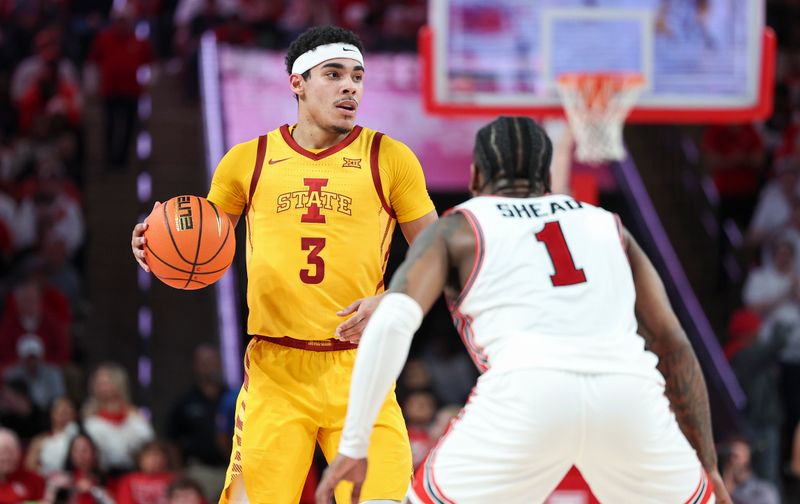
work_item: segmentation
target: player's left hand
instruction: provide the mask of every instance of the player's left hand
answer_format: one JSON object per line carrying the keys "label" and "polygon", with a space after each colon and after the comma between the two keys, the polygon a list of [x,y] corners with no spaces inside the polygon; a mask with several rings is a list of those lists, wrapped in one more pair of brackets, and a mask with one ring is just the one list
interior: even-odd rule
{"label": "player's left hand", "polygon": [[367,466],[367,458],[354,459],[338,453],[337,456],[324,472],[315,495],[317,504],[331,504],[335,489],[339,482],[345,480],[353,483],[353,487],[351,497],[352,504],[358,504],[362,486],[366,476]]}
{"label": "player's left hand", "polygon": [[338,326],[335,331],[335,337],[340,340],[355,343],[359,342],[368,321],[380,302],[383,294],[358,299],[337,313],[339,317],[345,317],[354,314]]}
{"label": "player's left hand", "polygon": [[708,473],[710,479],[714,486],[715,499],[717,504],[734,504],[727,490],[723,479],[718,470],[713,470]]}

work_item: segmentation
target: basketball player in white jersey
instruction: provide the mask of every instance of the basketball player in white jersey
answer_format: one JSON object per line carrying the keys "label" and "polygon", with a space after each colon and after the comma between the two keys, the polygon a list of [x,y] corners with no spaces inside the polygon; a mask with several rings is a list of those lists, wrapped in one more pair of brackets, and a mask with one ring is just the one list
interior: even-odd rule
{"label": "basketball player in white jersey", "polygon": [[553,147],[543,130],[527,117],[501,117],[477,132],[470,192],[476,195],[422,233],[391,282],[390,291],[372,317],[361,340],[352,380],[347,417],[338,455],[325,474],[317,492],[317,502],[328,504],[336,484],[342,480],[354,481],[353,504],[367,471],[366,455],[374,419],[406,360],[413,333],[443,289],[465,345],[483,373],[464,409],[418,471],[406,501],[413,503],[502,504],[542,503],[573,465],[577,466],[598,499],[604,503],[731,503],[718,472],[705,384],[697,359],[668,301],[662,284],[649,260],[613,214],[563,195],[549,194],[549,169]]}

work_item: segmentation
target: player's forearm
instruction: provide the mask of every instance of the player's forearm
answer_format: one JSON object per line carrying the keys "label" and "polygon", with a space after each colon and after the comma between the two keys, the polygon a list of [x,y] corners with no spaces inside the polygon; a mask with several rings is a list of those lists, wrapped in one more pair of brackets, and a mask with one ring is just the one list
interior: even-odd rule
{"label": "player's forearm", "polygon": [[386,295],[370,319],[360,343],[352,375],[347,413],[338,452],[352,458],[362,458],[366,456],[373,425],[387,394],[400,373],[407,357],[413,335],[420,325],[423,315],[422,310],[416,301],[404,294],[392,293]]}
{"label": "player's forearm", "polygon": [[666,383],[665,393],[669,400],[681,430],[697,453],[701,463],[708,472],[716,469],[717,461],[712,432],[709,403],[705,381],[698,361],[689,343],[685,341],[676,345],[669,350],[659,354],[659,363],[658,368],[664,376]]}

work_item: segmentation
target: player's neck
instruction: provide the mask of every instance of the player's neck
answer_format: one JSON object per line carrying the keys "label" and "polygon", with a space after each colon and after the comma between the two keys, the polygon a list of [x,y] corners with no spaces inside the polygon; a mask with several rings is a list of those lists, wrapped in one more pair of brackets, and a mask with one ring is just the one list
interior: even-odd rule
{"label": "player's neck", "polygon": [[349,134],[349,131],[344,133],[336,132],[326,129],[311,121],[300,118],[296,126],[291,133],[296,143],[305,149],[325,149],[338,144]]}
{"label": "player's neck", "polygon": [[482,195],[490,195],[515,198],[527,198],[540,197],[545,195],[545,193],[539,190],[533,190],[528,184],[520,186],[516,186],[512,185],[498,188],[494,187],[490,188],[482,193]]}

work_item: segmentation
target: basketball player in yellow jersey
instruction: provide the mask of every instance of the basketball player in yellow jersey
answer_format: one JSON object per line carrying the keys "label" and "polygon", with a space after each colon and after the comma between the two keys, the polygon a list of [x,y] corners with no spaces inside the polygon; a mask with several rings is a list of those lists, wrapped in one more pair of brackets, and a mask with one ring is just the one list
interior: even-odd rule
{"label": "basketball player in yellow jersey", "polygon": [[[317,442],[329,460],[336,455],[345,414],[356,343],[383,290],[383,275],[396,222],[409,242],[437,218],[418,160],[405,145],[378,132],[354,124],[362,96],[365,67],[360,40],[351,32],[335,27],[317,27],[304,32],[289,48],[286,60],[291,89],[298,99],[298,121],[231,148],[216,168],[208,198],[237,222],[243,211],[247,228],[246,250],[248,277],[249,334],[253,336],[246,351],[244,383],[238,397],[233,451],[221,503],[297,504]],[[361,502],[401,502],[411,481],[412,465],[408,437],[401,412],[393,392],[387,395],[372,438],[369,472],[361,493]],[[143,223],[133,231],[133,253],[142,264]],[[350,490],[342,485],[336,496],[339,503],[350,503]]]}

